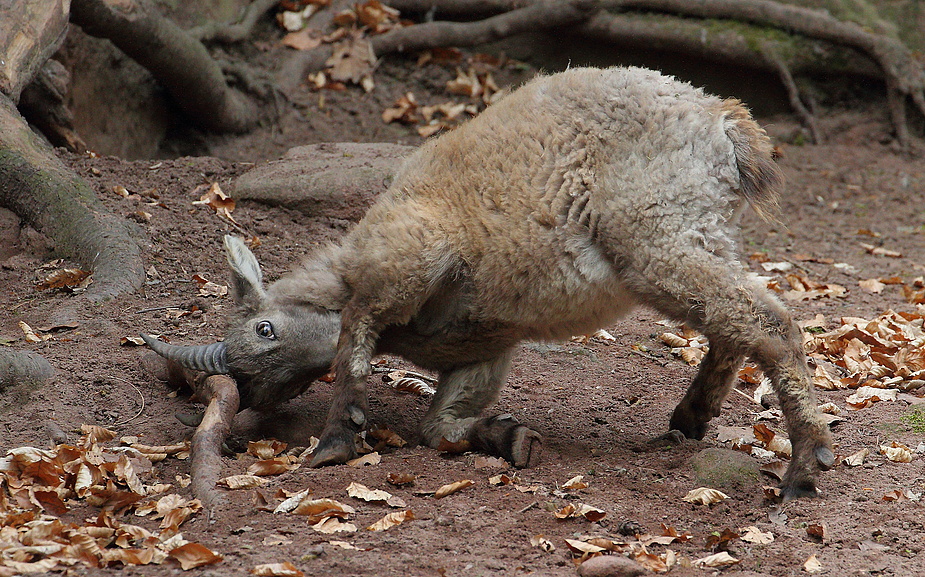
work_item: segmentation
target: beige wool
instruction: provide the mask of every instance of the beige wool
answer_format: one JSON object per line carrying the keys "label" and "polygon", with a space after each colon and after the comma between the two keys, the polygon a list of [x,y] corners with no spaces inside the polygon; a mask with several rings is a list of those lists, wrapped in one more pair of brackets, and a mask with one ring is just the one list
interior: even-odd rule
{"label": "beige wool", "polygon": [[750,280],[736,256],[736,218],[748,203],[762,214],[773,213],[782,180],[767,136],[738,101],[717,98],[660,73],[640,68],[578,68],[533,80],[455,130],[425,143],[406,160],[388,190],[342,240],[318,251],[291,273],[264,290],[257,262],[240,241],[226,240],[242,317],[233,323],[226,340],[228,363],[253,406],[268,405],[300,393],[333,356],[336,394],[314,464],[343,462],[353,454],[353,434],[366,423],[366,382],[373,354],[391,351],[440,374],[437,393],[421,427],[425,444],[446,450],[478,449],[505,457],[520,467],[535,463],[541,436],[508,418],[481,415],[498,395],[520,340],[558,340],[606,326],[639,302],[697,328],[710,339],[710,349],[695,380],[671,417],[670,427],[687,437],[703,438],[708,421],[717,414],[744,358],[749,355],[769,374],[787,419],[795,456],[783,484],[787,497],[815,494],[814,474],[834,461],[829,433],[817,414],[799,332],[783,305],[760,284]]}

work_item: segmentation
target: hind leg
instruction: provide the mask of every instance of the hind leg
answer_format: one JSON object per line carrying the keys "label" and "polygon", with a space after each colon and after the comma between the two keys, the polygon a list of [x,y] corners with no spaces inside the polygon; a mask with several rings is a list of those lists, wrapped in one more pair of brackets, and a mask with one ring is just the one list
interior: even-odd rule
{"label": "hind leg", "polygon": [[437,387],[437,391],[422,424],[422,434],[425,444],[435,449],[453,452],[462,452],[470,449],[505,458],[517,467],[533,466],[539,459],[541,450],[541,438],[539,434],[520,424],[508,415],[481,417],[481,412],[496,400],[509,370],[513,352],[507,351],[491,361],[464,366],[441,374]]}
{"label": "hind leg", "polygon": [[748,279],[735,263],[703,250],[691,250],[682,257],[670,263],[653,263],[643,269],[657,282],[635,279],[636,293],[639,298],[665,314],[684,321],[704,333],[710,341],[711,349],[700,372],[672,417],[671,426],[693,437],[703,437],[708,420],[719,412],[722,401],[731,388],[741,357],[749,356],[757,362],[771,381],[782,407],[793,447],[793,458],[781,485],[785,499],[816,495],[814,479],[817,470],[830,468],[834,463],[829,430],[818,415],[809,371],[805,361],[800,331],[783,306],[763,285]]}
{"label": "hind leg", "polygon": [[675,409],[670,421],[670,428],[681,432],[688,439],[704,439],[709,421],[720,414],[723,401],[731,390],[745,355],[723,345],[723,341],[710,340],[710,349],[702,361],[697,375],[682,400]]}

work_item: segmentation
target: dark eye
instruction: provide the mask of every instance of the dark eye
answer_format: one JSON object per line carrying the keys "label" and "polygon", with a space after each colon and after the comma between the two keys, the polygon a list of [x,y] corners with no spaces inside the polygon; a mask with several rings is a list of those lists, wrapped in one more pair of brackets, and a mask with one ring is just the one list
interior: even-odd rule
{"label": "dark eye", "polygon": [[272,324],[268,321],[261,321],[256,324],[255,329],[256,334],[261,337],[266,339],[275,340],[276,336],[274,332]]}

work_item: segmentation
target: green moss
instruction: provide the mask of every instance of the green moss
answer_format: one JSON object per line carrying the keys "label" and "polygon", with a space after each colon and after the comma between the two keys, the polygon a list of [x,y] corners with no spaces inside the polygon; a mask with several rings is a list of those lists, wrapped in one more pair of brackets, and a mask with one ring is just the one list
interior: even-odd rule
{"label": "green moss", "polygon": [[920,406],[916,406],[907,414],[901,417],[901,421],[913,431],[919,434],[925,434],[925,407]]}

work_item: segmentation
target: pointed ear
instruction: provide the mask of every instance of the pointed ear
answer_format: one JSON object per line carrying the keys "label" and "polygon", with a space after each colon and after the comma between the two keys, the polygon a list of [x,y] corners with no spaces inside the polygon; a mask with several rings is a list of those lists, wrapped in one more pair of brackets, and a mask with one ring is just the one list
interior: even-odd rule
{"label": "pointed ear", "polygon": [[224,239],[224,244],[227,254],[227,258],[232,271],[232,278],[233,284],[232,289],[235,302],[240,306],[252,311],[256,310],[266,295],[262,282],[262,272],[256,258],[243,241],[237,237],[226,235]]}

